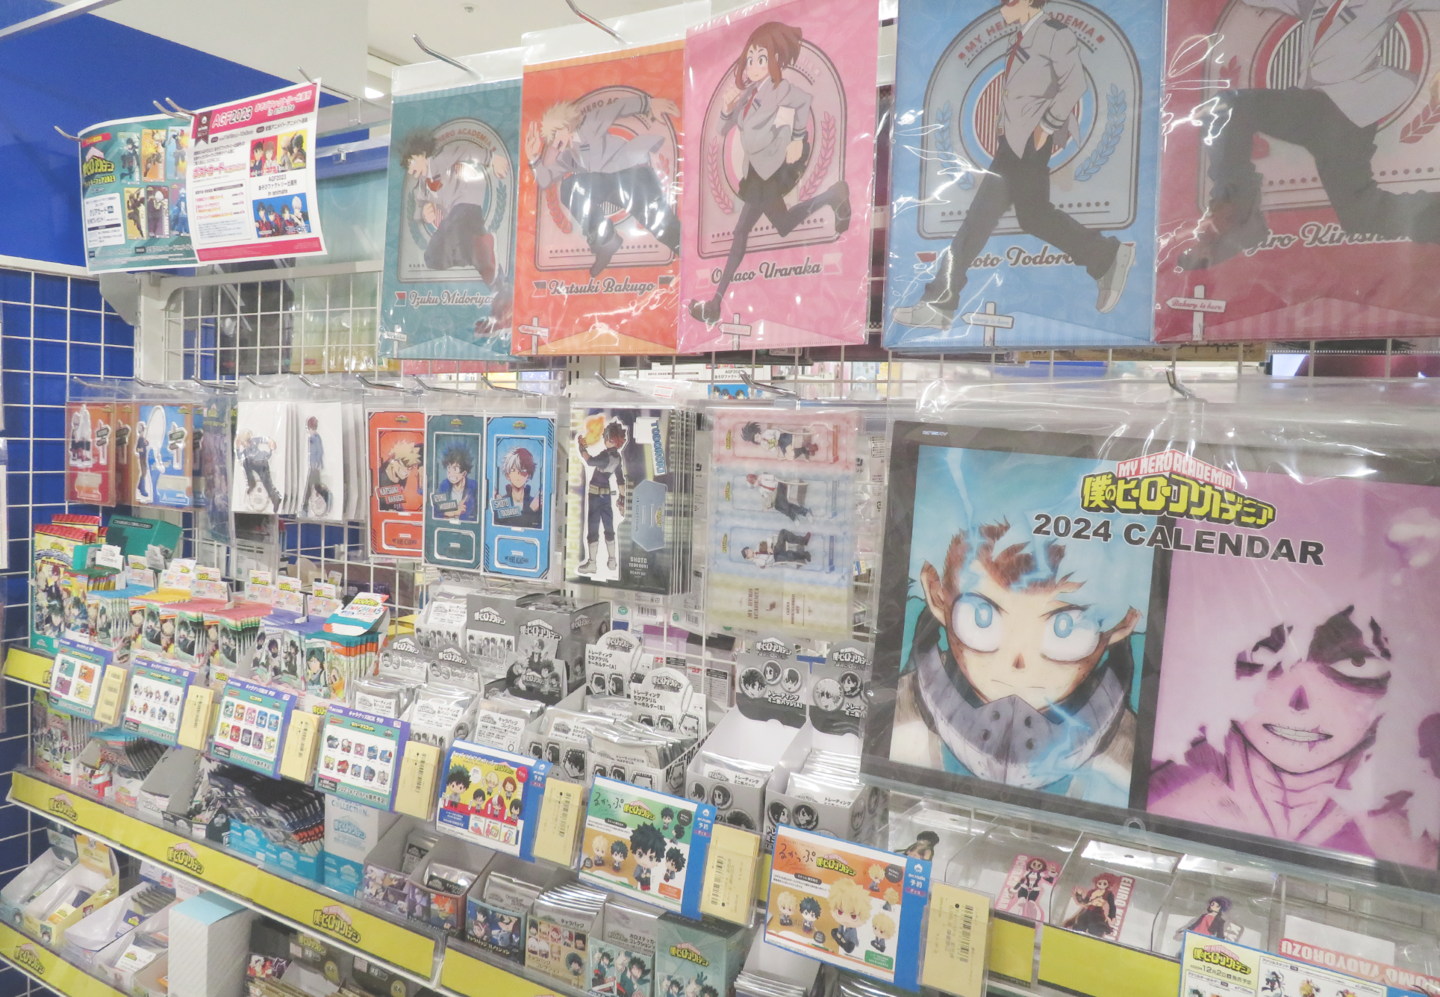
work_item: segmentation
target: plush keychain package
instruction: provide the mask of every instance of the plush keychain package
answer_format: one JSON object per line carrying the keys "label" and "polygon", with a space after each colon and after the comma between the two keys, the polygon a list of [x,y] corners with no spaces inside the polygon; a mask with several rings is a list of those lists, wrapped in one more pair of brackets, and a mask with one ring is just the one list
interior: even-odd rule
{"label": "plush keychain package", "polygon": [[369,516],[371,549],[374,553],[400,557],[417,557],[423,552],[425,492],[425,414],[417,409],[373,411],[368,414],[368,448],[371,489]]}
{"label": "plush keychain package", "polygon": [[684,237],[679,345],[681,353],[865,342],[871,268],[871,216],[875,155],[878,12],[876,0],[767,0],[690,29],[686,45]]}
{"label": "plush keychain package", "polygon": [[419,94],[402,94],[394,98],[388,192],[380,356],[398,358],[405,373],[483,369],[479,363],[508,359],[514,278],[515,222],[520,163],[518,126],[521,85],[519,79],[507,79]]}
{"label": "plush keychain package", "polygon": [[1440,330],[1440,302],[1433,277],[1440,265],[1440,63],[1434,54],[1440,38],[1440,10],[1433,0],[1202,0],[1168,4],[1165,97],[1169,128],[1162,161],[1156,339],[1161,342],[1230,342],[1250,340],[1433,336]]}
{"label": "plush keychain package", "polygon": [[543,578],[549,573],[553,531],[555,484],[555,419],[522,415],[499,415],[486,419],[485,464],[484,570],[492,574],[531,579]]}
{"label": "plush keychain package", "polygon": [[997,6],[990,0],[904,0],[899,17],[891,215],[884,346],[933,352],[1067,345],[1143,346],[1151,340],[1163,5],[1142,0],[1120,0],[1096,6],[1079,0],[1026,0]]}
{"label": "plush keychain package", "polygon": [[445,413],[429,415],[427,422],[427,449],[434,468],[426,484],[424,560],[439,566],[478,569],[482,562],[482,533],[480,517],[479,478],[483,473],[485,419],[478,414]]}

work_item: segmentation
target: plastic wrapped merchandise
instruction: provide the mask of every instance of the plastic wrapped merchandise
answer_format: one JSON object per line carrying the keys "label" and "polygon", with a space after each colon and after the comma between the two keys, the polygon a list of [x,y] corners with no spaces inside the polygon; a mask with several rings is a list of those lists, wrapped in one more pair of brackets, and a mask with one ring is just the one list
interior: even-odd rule
{"label": "plastic wrapped merchandise", "polygon": [[898,25],[894,155],[884,346],[938,352],[1070,345],[1142,345],[1151,341],[1163,5],[1147,0],[1113,0],[1099,6],[1074,0],[1028,0],[998,5],[989,0],[903,0]]}
{"label": "plastic wrapped merchandise", "polygon": [[867,771],[925,785],[1116,822],[1136,817],[1148,830],[1335,868],[1354,863],[1355,875],[1434,884],[1440,817],[1440,675],[1431,667],[1440,538],[1437,391],[1429,382],[1197,381],[1182,394],[1159,381],[1118,379],[1071,384],[933,388],[918,420],[896,423],[873,707],[867,733]]}
{"label": "plastic wrapped merchandise", "polygon": [[526,923],[525,962],[526,967],[581,990],[585,989],[584,973],[586,969],[589,938],[602,928],[606,894],[577,884],[567,884],[548,890],[535,899]]}
{"label": "plastic wrapped merchandise", "polygon": [[682,353],[865,342],[871,266],[871,221],[875,155],[878,6],[875,0],[766,0],[691,29],[686,44],[686,128],[682,294],[679,345]]}
{"label": "plastic wrapped merchandise", "polygon": [[1187,0],[1168,4],[1165,100],[1168,128],[1162,167],[1156,337],[1161,342],[1433,336],[1440,332],[1440,171],[1440,79],[1434,53],[1440,37],[1434,0],[1354,0],[1337,6],[1328,0]]}

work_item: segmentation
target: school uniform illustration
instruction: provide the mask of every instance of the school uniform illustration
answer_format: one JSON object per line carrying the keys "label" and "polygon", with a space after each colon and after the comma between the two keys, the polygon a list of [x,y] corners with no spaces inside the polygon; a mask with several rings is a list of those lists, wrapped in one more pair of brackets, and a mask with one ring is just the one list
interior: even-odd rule
{"label": "school uniform illustration", "polygon": [[277,448],[276,443],[269,438],[253,434],[250,430],[241,430],[236,439],[236,447],[246,479],[247,495],[259,484],[267,495],[273,511],[278,511],[282,503],[282,498],[273,482],[270,467],[270,461]]}
{"label": "school uniform illustration", "polygon": [[591,469],[586,491],[586,556],[576,569],[580,575],[589,575],[596,571],[596,556],[599,536],[603,527],[607,550],[607,568],[613,572],[617,567],[617,550],[614,518],[617,511],[624,516],[624,462],[621,451],[627,439],[624,427],[618,422],[611,422],[605,428],[603,435],[604,449],[597,455],[591,456],[583,436],[577,436],[577,444],[582,458]]}
{"label": "school uniform illustration", "polygon": [[915,305],[894,308],[893,320],[907,326],[949,329],[960,306],[969,268],[983,251],[1004,213],[1013,206],[1020,229],[1068,256],[1098,282],[1097,311],[1108,314],[1119,303],[1135,260],[1135,245],[1091,229],[1053,205],[1050,199],[1052,155],[1080,138],[1076,111],[1089,85],[1078,39],[1064,21],[1044,15],[1045,0],[1013,0],[1000,8],[1004,21],[1019,26],[1004,69],[996,136],[997,148],[989,168],[983,176],[970,207],[936,273]]}
{"label": "school uniform illustration", "polygon": [[673,253],[679,253],[680,222],[650,157],[665,144],[661,135],[654,134],[623,138],[610,130],[622,118],[679,118],[679,107],[671,100],[635,93],[582,113],[574,102],[560,102],[545,111],[540,122],[532,122],[525,138],[525,152],[541,192],[558,183],[559,200],[578,224],[595,258],[589,273],[597,278],[623,244],[616,222],[627,213]]}
{"label": "school uniform illustration", "polygon": [[486,230],[485,206],[492,173],[497,180],[505,180],[509,169],[503,158],[470,143],[454,143],[435,151],[433,134],[423,129],[408,138],[402,157],[402,166],[418,181],[415,193],[415,218],[435,228],[424,251],[425,265],[433,271],[473,266],[486,285],[493,285],[499,272],[494,246],[494,235]]}
{"label": "school uniform illustration", "polygon": [[[1440,0],[1243,0],[1250,7],[1278,11],[1299,20],[1303,42],[1299,85],[1284,89],[1241,89],[1224,91],[1200,108],[1210,158],[1211,197],[1194,244],[1180,254],[1177,265],[1186,270],[1209,268],[1263,243],[1270,234],[1261,206],[1262,177],[1252,163],[1253,138],[1257,132],[1303,147],[1313,156],[1318,176],[1344,232],[1440,244],[1440,190],[1398,194],[1380,190],[1371,170],[1379,123],[1408,100],[1416,88],[1413,76],[1383,64],[1382,52],[1399,16],[1409,11],[1440,11]],[[1430,85],[1440,90],[1439,73]]]}

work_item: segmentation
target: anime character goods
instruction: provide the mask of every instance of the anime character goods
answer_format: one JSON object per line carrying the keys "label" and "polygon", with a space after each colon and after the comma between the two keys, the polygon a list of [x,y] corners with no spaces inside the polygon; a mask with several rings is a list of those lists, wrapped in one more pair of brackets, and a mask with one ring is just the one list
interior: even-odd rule
{"label": "anime character goods", "polygon": [[112,505],[116,502],[116,483],[114,469],[115,404],[100,402],[72,402],[67,407],[69,425],[66,470],[66,496],[68,501]]}
{"label": "anime character goods", "polygon": [[684,216],[689,252],[696,254],[682,275],[684,301],[680,338],[683,351],[851,342],[864,335],[870,214],[874,142],[876,35],[859,27],[875,15],[865,0],[822,3],[791,0],[758,4],[691,29],[687,44],[687,133]]}
{"label": "anime character goods", "polygon": [[333,501],[332,493],[325,483],[325,450],[317,416],[311,415],[306,420],[306,432],[307,476],[301,507],[310,518],[326,518],[332,507]]}
{"label": "anime character goods", "polygon": [[517,257],[517,308],[527,322],[516,330],[517,353],[660,353],[674,351],[681,229],[678,211],[683,57],[683,43],[670,42],[524,68],[522,195]]}
{"label": "anime character goods", "polygon": [[1050,896],[1060,871],[1056,864],[1046,859],[1021,854],[1016,856],[1009,873],[996,898],[995,910],[1010,912],[1037,921],[1046,921]]}
{"label": "anime character goods", "polygon": [[193,414],[191,405],[155,405],[140,403],[137,414],[135,454],[137,458],[136,477],[136,499],[139,504],[151,504],[177,508],[189,508],[192,503],[193,453],[191,443],[193,428]]}
{"label": "anime character goods", "polygon": [[[580,871],[580,878],[605,888],[628,893],[651,904],[689,916],[691,911],[699,911],[699,891],[716,811],[713,806],[662,794],[603,777],[596,777],[585,819],[581,852],[596,854],[596,861]],[[674,810],[693,831],[685,840],[668,839],[659,825],[659,814],[664,805]],[[600,840],[609,840],[610,863],[604,862]],[[623,828],[628,829],[628,837],[611,837]]]}
{"label": "anime character goods", "polygon": [[[1161,190],[1161,248],[1155,337],[1161,341],[1224,341],[1301,336],[1429,334],[1440,327],[1432,274],[1440,261],[1440,188],[1432,167],[1440,147],[1440,64],[1436,57],[1437,0],[1251,0],[1238,3],[1171,4],[1167,21],[1166,109],[1176,123],[1165,143]],[[1205,59],[1186,59],[1198,39],[1206,48]]]}
{"label": "anime character goods", "polygon": [[487,508],[483,523],[485,556],[484,570],[496,574],[521,577],[542,577],[549,571],[554,493],[554,457],[555,421],[549,417],[492,415],[486,423],[485,489]]}
{"label": "anime character goods", "polygon": [[176,225],[175,191],[184,189],[185,144],[172,137],[182,129],[169,129],[165,118],[139,118],[99,123],[81,131],[78,145],[87,269],[92,273],[182,266],[196,262],[187,225]]}
{"label": "anime character goods", "polygon": [[603,450],[592,455],[583,435],[577,435],[576,442],[581,458],[589,468],[588,482],[585,488],[585,557],[576,568],[576,574],[586,575],[595,571],[598,542],[603,529],[606,544],[607,568],[612,572],[617,570],[617,548],[615,528],[616,513],[623,517],[625,509],[624,467],[620,452],[627,441],[626,429],[616,420],[605,425],[601,435]]}
{"label": "anime character goods", "polygon": [[1182,939],[1186,931],[1223,939],[1228,937],[1226,915],[1233,904],[1228,897],[1218,896],[1210,899],[1206,905],[1205,912],[1183,926],[1175,932],[1175,939]]}
{"label": "anime character goods", "polygon": [[1092,4],[1078,0],[963,0],[909,0],[900,23],[892,216],[894,220],[888,275],[884,342],[891,347],[1149,341],[1153,324],[1150,271],[1153,258],[1160,39],[1164,7],[1136,0]]}
{"label": "anime character goods", "polygon": [[423,550],[423,527],[425,496],[424,437],[425,415],[419,411],[370,412],[368,417],[372,484],[370,516],[371,548],[377,552],[402,556],[414,556]]}
{"label": "anime character goods", "polygon": [[1102,872],[1094,878],[1090,886],[1077,888],[1073,893],[1073,903],[1079,907],[1061,923],[1064,928],[1112,941],[1118,939],[1123,921],[1128,908],[1128,897],[1134,882],[1132,877]]}

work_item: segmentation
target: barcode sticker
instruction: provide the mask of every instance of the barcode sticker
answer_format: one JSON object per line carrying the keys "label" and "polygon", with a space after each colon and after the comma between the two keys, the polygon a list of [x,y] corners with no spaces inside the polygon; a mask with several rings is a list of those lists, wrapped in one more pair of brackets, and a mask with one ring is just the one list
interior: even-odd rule
{"label": "barcode sticker", "polygon": [[959,997],[985,997],[985,969],[990,911],[989,898],[982,894],[941,883],[932,882],[928,910],[929,914],[921,984]]}
{"label": "barcode sticker", "polygon": [[533,855],[566,866],[572,865],[577,829],[584,810],[579,805],[584,786],[552,778],[547,778],[542,799],[538,825],[533,846]]}

